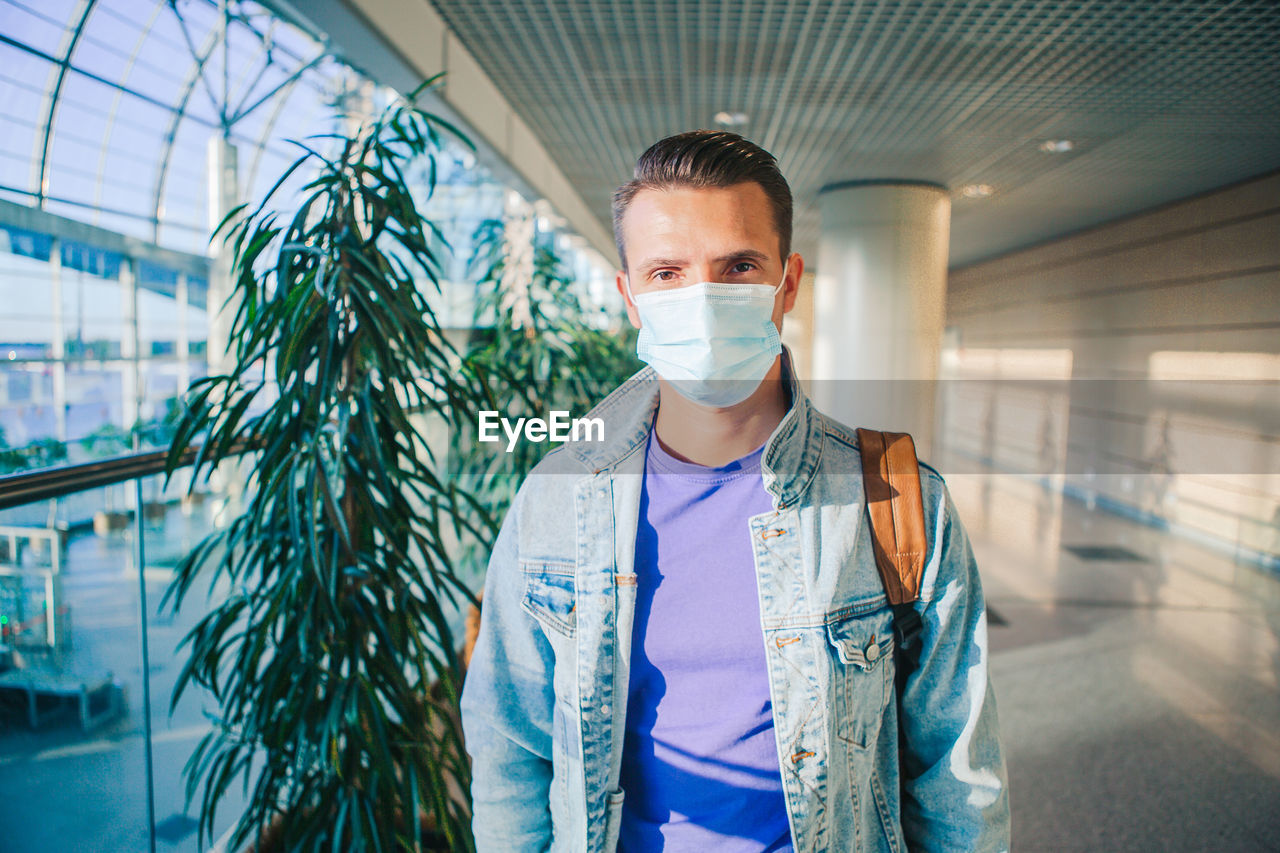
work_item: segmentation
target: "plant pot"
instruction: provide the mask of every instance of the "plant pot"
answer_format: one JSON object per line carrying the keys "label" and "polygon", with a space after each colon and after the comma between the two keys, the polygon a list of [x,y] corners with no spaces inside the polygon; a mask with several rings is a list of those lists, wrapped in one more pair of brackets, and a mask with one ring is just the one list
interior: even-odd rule
{"label": "plant pot", "polygon": [[[239,853],[287,853],[283,838],[284,827],[290,818],[289,814],[281,813],[260,833],[256,841],[240,848]],[[424,812],[420,812],[419,818],[422,822],[421,842],[423,853],[452,853],[442,838],[432,827],[430,817]],[[402,818],[398,817],[397,824],[402,825]]]}

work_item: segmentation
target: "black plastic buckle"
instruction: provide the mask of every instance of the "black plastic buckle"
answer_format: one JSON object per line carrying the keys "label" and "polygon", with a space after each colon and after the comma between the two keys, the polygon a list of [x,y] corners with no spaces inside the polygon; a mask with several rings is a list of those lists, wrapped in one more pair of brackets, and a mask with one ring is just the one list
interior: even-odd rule
{"label": "black plastic buckle", "polygon": [[910,603],[893,605],[893,628],[898,649],[911,650],[918,644],[922,626],[920,615]]}

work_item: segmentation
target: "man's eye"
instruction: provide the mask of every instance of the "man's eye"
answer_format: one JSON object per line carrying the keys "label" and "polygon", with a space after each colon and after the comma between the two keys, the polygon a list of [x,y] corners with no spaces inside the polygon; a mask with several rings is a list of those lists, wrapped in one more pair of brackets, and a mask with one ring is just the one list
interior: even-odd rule
{"label": "man's eye", "polygon": [[655,278],[661,281],[670,281],[674,279],[677,274],[671,270],[662,270],[655,273]]}
{"label": "man's eye", "polygon": [[749,262],[740,262],[731,267],[731,272],[740,273],[744,273],[749,272],[756,268],[754,263]]}

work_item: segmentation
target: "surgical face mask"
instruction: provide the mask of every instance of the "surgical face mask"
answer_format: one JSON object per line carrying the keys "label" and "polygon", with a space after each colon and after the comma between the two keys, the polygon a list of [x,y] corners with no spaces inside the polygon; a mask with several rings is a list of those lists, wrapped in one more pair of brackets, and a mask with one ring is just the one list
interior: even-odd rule
{"label": "surgical face mask", "polygon": [[637,357],[650,365],[681,394],[691,401],[710,407],[732,406],[748,398],[758,387],[781,350],[780,334],[771,319],[776,296],[786,280],[786,264],[779,285],[703,282],[662,291],[632,294],[627,278],[627,290],[642,321],[637,344]]}

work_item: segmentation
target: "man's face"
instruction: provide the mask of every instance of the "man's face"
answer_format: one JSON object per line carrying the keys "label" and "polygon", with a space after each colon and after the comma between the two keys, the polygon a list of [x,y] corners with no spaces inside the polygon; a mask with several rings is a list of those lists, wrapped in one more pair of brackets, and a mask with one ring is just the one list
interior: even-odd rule
{"label": "man's face", "polygon": [[[676,288],[704,281],[777,285],[782,278],[785,259],[780,256],[780,238],[774,226],[770,204],[762,187],[753,181],[722,188],[698,188],[644,189],[635,194],[620,224],[629,269],[617,273],[616,284],[625,299],[627,274],[633,294]],[[793,308],[804,261],[794,252],[786,269],[786,283],[775,299],[772,321],[781,330],[782,315]],[[639,316],[633,303],[627,298],[627,313],[633,326],[640,328]]]}

